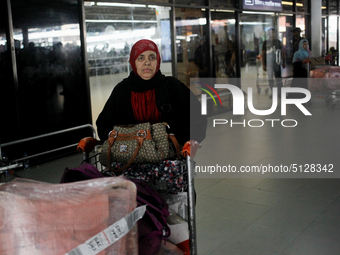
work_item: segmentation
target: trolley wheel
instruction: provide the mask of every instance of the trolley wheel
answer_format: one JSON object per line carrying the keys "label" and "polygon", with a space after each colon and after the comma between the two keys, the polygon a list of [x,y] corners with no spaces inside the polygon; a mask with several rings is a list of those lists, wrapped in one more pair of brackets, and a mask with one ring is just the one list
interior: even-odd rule
{"label": "trolley wheel", "polygon": [[269,88],[266,88],[265,91],[266,94],[268,94]]}

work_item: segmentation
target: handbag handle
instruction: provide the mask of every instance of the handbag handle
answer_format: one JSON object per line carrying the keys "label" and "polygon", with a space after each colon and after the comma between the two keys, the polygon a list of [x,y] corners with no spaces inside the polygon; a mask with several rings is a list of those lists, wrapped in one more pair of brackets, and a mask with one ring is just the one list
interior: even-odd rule
{"label": "handbag handle", "polygon": [[173,143],[175,147],[176,151],[176,155],[178,159],[179,159],[181,155],[180,152],[180,146],[174,134],[172,133],[170,134],[168,134],[168,136]]}
{"label": "handbag handle", "polygon": [[[108,140],[109,146],[107,156],[107,164],[109,168],[110,171],[117,172],[121,172],[125,170],[131,165],[138,154],[139,151],[143,144],[143,143],[145,136],[138,136],[139,131],[137,134],[137,138],[135,138],[137,141],[137,146],[135,150],[133,155],[130,160],[126,165],[119,169],[115,169],[111,167],[111,159],[110,161],[111,153],[111,148],[117,136],[117,133],[114,137],[111,132],[109,139]],[[146,135],[146,132],[145,133]]]}

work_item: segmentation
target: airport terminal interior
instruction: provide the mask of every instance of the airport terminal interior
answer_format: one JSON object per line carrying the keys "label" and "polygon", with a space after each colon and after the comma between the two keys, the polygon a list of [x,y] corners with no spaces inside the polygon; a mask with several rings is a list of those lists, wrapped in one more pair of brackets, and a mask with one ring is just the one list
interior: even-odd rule
{"label": "airport terminal interior", "polygon": [[[197,195],[196,210],[197,242],[197,254],[205,255],[339,255],[340,243],[340,183],[339,172],[333,178],[331,172],[322,174],[308,171],[300,174],[286,173],[279,175],[275,172],[271,174],[239,173],[198,173],[194,181]],[[287,108],[287,115],[284,119],[295,119],[299,124],[293,128],[285,128],[280,125],[273,127],[267,123],[261,128],[253,128],[241,125],[221,125],[216,128],[208,127],[207,136],[195,158],[196,166],[211,165],[230,166],[258,166],[263,165],[277,167],[288,167],[292,164],[304,167],[320,164],[330,171],[338,172],[340,162],[338,154],[339,145],[337,132],[340,124],[340,110],[334,110],[326,106],[324,100],[315,96],[312,100],[312,105],[308,109],[313,117],[305,116],[294,106]],[[77,167],[82,161],[82,154],[75,155],[17,172],[19,177],[52,183],[59,183],[65,167]],[[264,92],[255,96],[256,106],[260,109],[268,109],[271,103],[266,94]],[[230,111],[209,118],[210,123],[215,119],[231,119],[242,124],[243,116],[235,118]],[[246,115],[247,121],[255,117],[247,110]],[[284,120],[279,113],[271,118]],[[260,125],[254,121],[253,125]]]}
{"label": "airport terminal interior", "polygon": [[[202,91],[195,82],[207,78],[214,82],[234,85],[243,91],[244,113],[234,114],[236,100],[227,89],[216,89],[221,98],[220,106],[208,98],[208,126],[206,138],[195,158],[195,172],[197,243],[198,255],[338,255],[340,248],[340,175],[339,143],[340,107],[339,91],[310,92],[310,103],[289,103],[284,96],[278,97],[271,91],[263,64],[262,48],[271,30],[282,45],[276,55],[277,64],[287,64],[281,68],[282,83],[288,90],[292,82],[294,48],[297,30],[308,42],[314,57],[332,55],[333,62],[324,62],[325,66],[339,67],[340,2],[336,0],[241,1],[221,0],[176,1],[172,0],[109,1],[57,0],[50,2],[39,0],[5,0],[0,9],[0,104],[2,111],[0,133],[1,157],[22,161],[24,153],[30,161],[29,169],[18,168],[12,176],[2,171],[1,181],[10,182],[16,177],[58,184],[65,169],[80,166],[83,156],[76,152],[76,144],[82,137],[94,135],[88,130],[78,129],[67,132],[63,131],[89,124],[96,128],[95,122],[114,86],[128,76],[131,70],[128,60],[132,45],[140,39],[152,39],[158,46],[162,60],[160,69],[164,75],[176,77],[201,100]],[[57,146],[66,149],[41,156],[41,152],[52,150]],[[259,2],[264,3],[261,8],[254,4]],[[56,132],[57,136],[42,136]],[[308,85],[316,81],[309,79]]]}

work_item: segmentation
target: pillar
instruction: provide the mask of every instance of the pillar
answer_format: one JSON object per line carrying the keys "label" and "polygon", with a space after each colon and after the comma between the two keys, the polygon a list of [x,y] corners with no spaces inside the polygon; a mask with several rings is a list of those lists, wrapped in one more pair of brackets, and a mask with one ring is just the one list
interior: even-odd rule
{"label": "pillar", "polygon": [[322,4],[322,0],[312,0],[311,3],[311,38],[312,52],[314,56],[321,56],[321,52],[322,48],[321,45],[322,33],[321,26],[321,22],[322,8],[321,10]]}

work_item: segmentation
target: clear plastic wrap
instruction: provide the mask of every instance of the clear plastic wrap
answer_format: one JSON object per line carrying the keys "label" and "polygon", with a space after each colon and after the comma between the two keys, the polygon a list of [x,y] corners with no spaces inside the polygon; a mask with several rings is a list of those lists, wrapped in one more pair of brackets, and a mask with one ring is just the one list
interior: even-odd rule
{"label": "clear plastic wrap", "polygon": [[[133,211],[136,207],[136,187],[132,182],[120,177],[108,177],[64,184],[52,184],[22,179],[16,179],[12,182],[0,185],[0,255],[63,255],[86,241]],[[136,225],[122,238],[100,253],[100,255],[123,254],[133,255],[138,253],[138,244],[137,229]]]}

